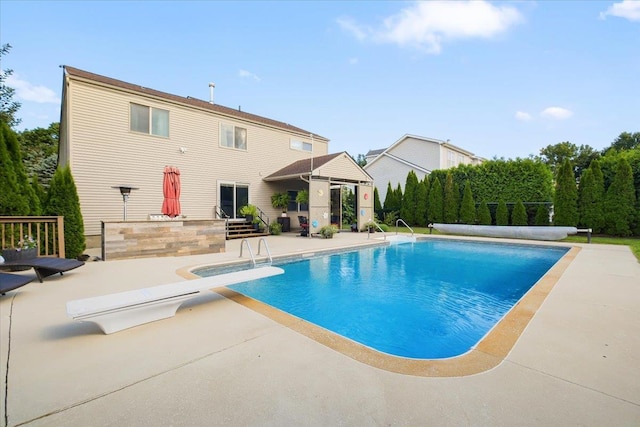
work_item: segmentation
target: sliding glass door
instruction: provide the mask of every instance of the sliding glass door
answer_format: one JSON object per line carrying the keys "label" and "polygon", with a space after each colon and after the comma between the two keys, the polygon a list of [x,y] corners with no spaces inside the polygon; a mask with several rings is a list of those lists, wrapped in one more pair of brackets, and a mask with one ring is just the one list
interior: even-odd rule
{"label": "sliding glass door", "polygon": [[219,192],[219,205],[224,212],[232,218],[238,218],[243,216],[238,212],[241,208],[249,203],[249,188],[248,184],[235,183],[231,182],[226,182],[224,183],[220,183]]}

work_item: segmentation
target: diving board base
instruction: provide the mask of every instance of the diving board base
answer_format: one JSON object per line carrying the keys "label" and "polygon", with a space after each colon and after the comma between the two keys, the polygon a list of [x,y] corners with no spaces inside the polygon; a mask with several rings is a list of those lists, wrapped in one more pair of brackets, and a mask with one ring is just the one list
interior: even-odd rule
{"label": "diving board base", "polygon": [[75,320],[96,323],[106,335],[147,323],[175,316],[178,309],[184,301],[194,298],[211,289],[282,274],[284,270],[278,267],[268,266],[197,279],[184,281],[178,283],[145,288],[67,302],[66,307],[68,316]]}
{"label": "diving board base", "polygon": [[163,299],[158,301],[152,301],[138,305],[121,307],[122,308],[104,312],[75,317],[74,320],[96,323],[105,334],[109,334],[144,324],[164,319],[175,316],[178,309],[183,302],[201,294],[201,291],[200,291]]}

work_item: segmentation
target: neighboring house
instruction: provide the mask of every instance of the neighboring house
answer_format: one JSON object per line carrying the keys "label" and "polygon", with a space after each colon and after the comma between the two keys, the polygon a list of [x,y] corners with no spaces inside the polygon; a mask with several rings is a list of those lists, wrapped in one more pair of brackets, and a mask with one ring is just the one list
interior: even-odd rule
{"label": "neighboring house", "polygon": [[[311,216],[307,206],[290,205],[291,226],[298,227],[297,213],[308,217],[312,233],[330,222],[332,215],[330,201],[331,187],[350,184],[362,195],[358,200],[359,223],[365,223],[371,216],[373,179],[345,153],[328,155],[329,139],[288,124],[190,97],[181,97],[65,66],[64,71],[60,134],[59,165],[69,165],[78,191],[89,246],[98,245],[102,221],[118,221],[123,219],[123,201],[119,191],[111,187],[125,184],[140,188],[132,191],[127,204],[127,220],[139,221],[160,213],[163,200],[163,171],[166,165],[178,167],[181,173],[181,214],[188,219],[214,219],[225,215],[238,219],[240,208],[248,203],[256,205],[274,221],[281,211],[271,206],[271,195],[276,192],[288,192],[293,196],[300,190],[309,190]],[[308,162],[307,169],[296,170],[296,174],[277,173],[301,162]]]}
{"label": "neighboring house", "polygon": [[367,163],[364,168],[367,173],[373,177],[382,205],[385,201],[388,184],[389,182],[394,190],[399,184],[403,190],[408,173],[413,170],[420,181],[433,170],[450,168],[463,164],[477,165],[485,160],[446,141],[412,135],[405,135],[385,150],[370,150],[365,156]]}

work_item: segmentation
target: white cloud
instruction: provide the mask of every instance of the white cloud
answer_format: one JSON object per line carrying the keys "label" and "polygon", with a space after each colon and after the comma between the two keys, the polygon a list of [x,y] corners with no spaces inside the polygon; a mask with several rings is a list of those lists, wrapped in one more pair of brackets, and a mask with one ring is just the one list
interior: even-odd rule
{"label": "white cloud", "polygon": [[348,18],[340,18],[337,23],[345,30],[351,33],[359,40],[369,39],[376,42],[396,44],[400,46],[417,48],[428,53],[437,54],[441,52],[443,43],[454,39],[490,38],[506,31],[523,20],[518,10],[507,5],[496,6],[484,0],[472,1],[433,1],[417,2],[384,20],[382,26],[376,30],[360,25]]}
{"label": "white cloud", "polygon": [[627,19],[631,21],[640,21],[640,1],[636,0],[624,0],[621,2],[615,3],[607,9],[607,11],[600,13],[600,18],[605,19],[608,15]]}
{"label": "white cloud", "polygon": [[59,104],[61,101],[54,91],[44,86],[40,86],[34,85],[27,81],[21,79],[16,75],[12,75],[7,77],[5,81],[7,86],[13,88],[17,97],[26,101],[32,101],[38,103],[50,103]]}
{"label": "white cloud", "polygon": [[570,118],[573,114],[573,112],[567,109],[559,107],[548,107],[541,112],[540,115],[545,118],[557,120],[564,120]]}
{"label": "white cloud", "polygon": [[247,78],[252,79],[258,82],[262,80],[256,75],[246,70],[240,69],[238,75],[242,78]]}
{"label": "white cloud", "polygon": [[520,121],[528,121],[532,120],[532,116],[528,113],[527,112],[517,111],[515,114],[515,118]]}

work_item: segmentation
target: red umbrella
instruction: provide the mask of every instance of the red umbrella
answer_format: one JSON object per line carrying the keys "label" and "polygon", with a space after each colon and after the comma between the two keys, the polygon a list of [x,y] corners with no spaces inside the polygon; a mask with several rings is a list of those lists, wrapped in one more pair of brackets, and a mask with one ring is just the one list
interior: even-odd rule
{"label": "red umbrella", "polygon": [[171,217],[175,217],[180,214],[181,210],[179,198],[180,198],[180,170],[176,167],[166,166],[164,170],[164,176],[163,187],[164,199],[162,207],[162,213]]}

